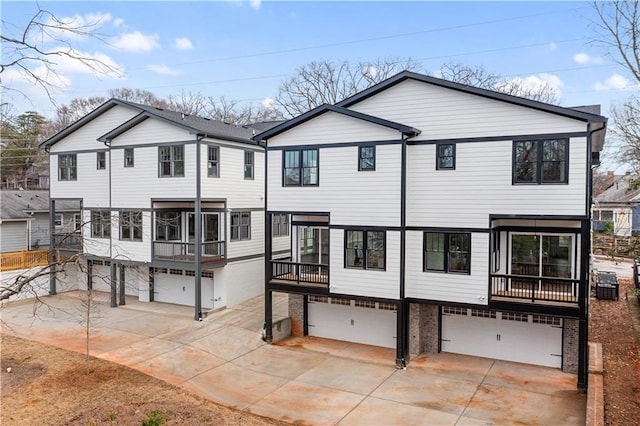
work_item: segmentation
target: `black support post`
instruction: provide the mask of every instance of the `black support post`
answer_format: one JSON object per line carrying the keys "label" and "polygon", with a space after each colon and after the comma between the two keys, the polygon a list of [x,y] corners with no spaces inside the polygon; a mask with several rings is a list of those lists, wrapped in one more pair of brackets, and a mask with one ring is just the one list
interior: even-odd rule
{"label": "black support post", "polygon": [[119,305],[125,305],[126,303],[125,278],[125,265],[120,263],[119,268]]}
{"label": "black support post", "polygon": [[590,262],[589,262],[591,250],[590,233],[590,219],[583,219],[581,222],[581,246],[580,255],[581,262],[580,273],[579,302],[580,312],[578,342],[578,389],[586,391],[588,386],[588,366],[589,362],[588,351],[588,304],[590,292]]}
{"label": "black support post", "polygon": [[201,204],[201,136],[197,136],[196,141],[196,194],[194,206],[194,226],[195,238],[194,245],[195,273],[195,306],[194,319],[198,321],[202,321],[202,290],[201,286],[202,270],[202,227]]}
{"label": "black support post", "polygon": [[113,259],[110,262],[110,307],[117,307],[117,266]]}
{"label": "black support post", "polygon": [[57,268],[55,265],[57,258],[56,254],[57,250],[55,243],[55,237],[54,233],[55,229],[55,200],[50,198],[49,221],[49,231],[50,235],[49,252],[49,262],[51,271],[49,279],[49,295],[55,295],[57,291],[56,286],[56,274]]}
{"label": "black support post", "polygon": [[270,284],[272,270],[270,261],[272,256],[272,216],[269,212],[265,211],[265,268],[264,272],[265,280],[265,305],[264,338],[266,342],[271,343],[273,339],[272,322],[273,324],[272,311],[272,292],[269,288],[269,282]]}

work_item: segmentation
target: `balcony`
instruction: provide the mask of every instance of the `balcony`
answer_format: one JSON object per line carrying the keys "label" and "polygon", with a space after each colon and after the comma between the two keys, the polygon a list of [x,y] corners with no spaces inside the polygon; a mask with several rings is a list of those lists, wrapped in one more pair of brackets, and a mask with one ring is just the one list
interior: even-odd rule
{"label": "balcony", "polygon": [[[195,259],[195,243],[190,242],[170,241],[153,241],[153,259],[176,261],[179,262],[193,262]],[[201,244],[202,263],[206,263],[223,261],[225,257],[225,241],[206,241]]]}
{"label": "balcony", "polygon": [[0,271],[2,272],[27,269],[38,266],[44,266],[49,264],[49,250],[45,249],[39,250],[11,252],[0,253]]}
{"label": "balcony", "polygon": [[58,234],[53,234],[54,248],[61,250],[66,251],[82,252],[83,248],[83,244],[82,235],[79,233],[62,233]]}
{"label": "balcony", "polygon": [[544,277],[525,275],[513,275],[491,274],[491,289],[490,293],[492,301],[529,303],[533,304],[556,305],[575,307],[579,307],[579,298],[581,281],[576,279],[553,277]]}
{"label": "balcony", "polygon": [[282,284],[309,288],[328,289],[329,283],[328,265],[305,263],[299,263],[288,261],[270,260],[271,267],[272,283]]}

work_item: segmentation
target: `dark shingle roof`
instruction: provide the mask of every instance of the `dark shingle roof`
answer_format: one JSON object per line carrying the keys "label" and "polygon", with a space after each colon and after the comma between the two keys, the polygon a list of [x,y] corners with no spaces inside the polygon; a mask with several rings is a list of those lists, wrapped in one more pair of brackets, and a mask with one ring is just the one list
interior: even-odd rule
{"label": "dark shingle roof", "polygon": [[630,189],[629,180],[633,178],[633,176],[627,175],[620,175],[615,177],[613,184],[599,195],[595,198],[597,203],[625,203],[634,202],[640,204],[640,188],[634,190]]}
{"label": "dark shingle roof", "polygon": [[[49,212],[49,190],[2,190],[0,193],[0,219],[27,219],[31,217],[30,213]],[[60,212],[71,211],[79,211],[79,203],[70,201],[61,200],[56,202],[56,211]]]}

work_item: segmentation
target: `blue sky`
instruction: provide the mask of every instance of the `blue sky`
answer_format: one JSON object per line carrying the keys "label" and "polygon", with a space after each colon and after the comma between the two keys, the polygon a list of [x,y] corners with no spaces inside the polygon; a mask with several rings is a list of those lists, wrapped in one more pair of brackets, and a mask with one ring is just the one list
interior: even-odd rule
{"label": "blue sky", "polygon": [[[275,2],[254,0],[209,2],[62,2],[44,1],[39,4],[60,18],[73,18],[86,21],[101,16],[99,31],[105,42],[93,40],[74,40],[74,48],[113,64],[119,75],[97,77],[80,67],[61,62],[57,68],[66,86],[55,92],[56,103],[63,104],[76,97],[105,96],[108,89],[124,87],[150,90],[160,97],[189,91],[234,100],[261,102],[275,97],[279,83],[306,62],[322,59],[364,61],[386,56],[410,57],[420,63],[425,73],[436,75],[440,66],[449,61],[483,66],[490,71],[529,82],[546,81],[558,89],[562,106],[601,104],[605,115],[611,103],[625,99],[637,86],[631,87],[631,78],[624,68],[614,63],[601,48],[593,44],[595,15],[589,2]],[[33,108],[49,118],[54,115],[54,108],[41,91],[25,82],[15,71],[2,73],[3,84],[28,94],[31,103],[9,92],[5,92],[3,102],[12,102],[16,113]],[[2,3],[3,34],[24,26],[37,9],[36,3],[30,1]]]}

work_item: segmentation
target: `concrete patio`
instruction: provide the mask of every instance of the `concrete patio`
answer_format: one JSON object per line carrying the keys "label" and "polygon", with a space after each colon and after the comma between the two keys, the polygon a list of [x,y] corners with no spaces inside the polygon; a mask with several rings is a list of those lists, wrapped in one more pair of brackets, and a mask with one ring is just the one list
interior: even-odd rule
{"label": "concrete patio", "polygon": [[[405,371],[394,368],[395,350],[317,338],[291,338],[276,345],[267,345],[261,339],[264,305],[260,296],[240,305],[211,314],[201,322],[193,321],[193,308],[164,304],[139,302],[133,298],[127,298],[127,305],[116,308],[101,306],[95,316],[95,330],[91,339],[91,355],[134,368],[222,404],[289,422],[303,424],[377,425],[398,424],[452,425],[559,424],[568,425],[585,423],[586,396],[577,392],[575,376],[554,369],[453,354],[429,354],[413,359]],[[76,292],[44,298],[49,306],[41,306],[33,316],[33,301],[18,302],[2,306],[2,332],[80,352],[84,351],[83,330],[78,320],[80,306]],[[283,318],[287,309],[287,296],[277,295],[274,300],[274,313]]]}

